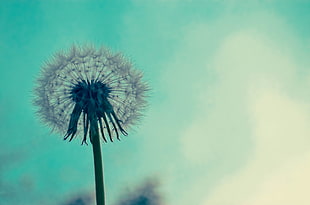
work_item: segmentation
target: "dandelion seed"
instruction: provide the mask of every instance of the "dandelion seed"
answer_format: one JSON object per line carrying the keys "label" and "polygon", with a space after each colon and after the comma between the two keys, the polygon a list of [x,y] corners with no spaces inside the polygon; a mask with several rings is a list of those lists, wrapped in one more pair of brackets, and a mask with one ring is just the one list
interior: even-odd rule
{"label": "dandelion seed", "polygon": [[79,48],[74,45],[68,53],[61,52],[56,54],[53,59],[43,66],[43,70],[37,82],[35,103],[39,108],[38,112],[44,122],[60,133],[65,133],[64,139],[72,140],[75,136],[80,135],[83,131],[83,137],[82,144],[87,144],[87,137],[90,136],[90,141],[93,141],[89,134],[90,130],[90,117],[94,117],[99,127],[101,138],[107,143],[107,135],[112,142],[115,137],[120,140],[120,134],[127,135],[127,129],[137,122],[141,116],[141,112],[146,105],[145,94],[147,90],[147,86],[142,80],[142,73],[133,69],[131,63],[124,58],[120,53],[114,54],[104,47],[98,50],[92,47],[83,47]]}

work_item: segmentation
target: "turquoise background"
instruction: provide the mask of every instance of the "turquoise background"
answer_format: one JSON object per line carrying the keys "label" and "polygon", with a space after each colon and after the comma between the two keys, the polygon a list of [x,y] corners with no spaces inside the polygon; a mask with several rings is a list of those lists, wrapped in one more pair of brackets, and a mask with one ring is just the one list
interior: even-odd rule
{"label": "turquoise background", "polygon": [[[248,30],[258,36],[264,36],[262,42],[288,54],[298,66],[293,69],[296,76],[292,82],[285,78],[291,87],[284,89],[296,100],[301,100],[309,108],[309,86],[310,22],[310,1],[250,1],[246,3],[237,0],[183,1],[179,0],[129,1],[86,1],[81,0],[61,1],[7,1],[1,0],[0,6],[0,136],[2,147],[0,153],[0,204],[63,204],[69,199],[83,194],[93,196],[94,182],[91,146],[80,146],[80,140],[74,140],[70,143],[62,140],[62,135],[52,132],[41,123],[35,113],[36,108],[31,103],[34,96],[32,90],[41,67],[56,51],[68,49],[73,43],[80,44],[89,43],[98,46],[104,45],[116,52],[119,51],[132,60],[137,68],[143,71],[145,80],[149,83],[151,89],[148,108],[143,119],[135,129],[131,131],[128,137],[123,137],[121,142],[109,143],[102,146],[105,169],[105,176],[108,204],[117,204],[121,197],[150,179],[160,182],[158,186],[159,192],[166,204],[204,204],[204,198],[211,196],[212,191],[224,177],[232,176],[240,170],[250,161],[256,145],[252,135],[253,129],[248,118],[239,113],[231,122],[205,115],[202,110],[216,110],[226,108],[228,119],[234,115],[232,104],[243,97],[233,94],[218,105],[216,84],[223,81],[218,72],[212,68],[215,55],[231,35]],[[206,145],[204,149],[209,150],[210,143],[216,145],[215,155],[208,160],[203,160],[211,153],[202,151],[200,156],[202,163],[193,162],[184,149],[184,135],[192,123],[196,123],[197,116],[205,119],[216,130],[222,130],[228,127],[233,127],[220,133],[222,137],[217,138],[216,131],[211,132],[205,137],[198,137],[192,132],[192,140]],[[210,98],[201,106],[204,90]],[[274,76],[287,71],[275,68]],[[212,116],[227,116],[222,113],[212,112]],[[222,91],[225,96],[230,96],[231,91]],[[258,74],[249,67],[248,73]],[[234,51],[238,53],[238,46]],[[229,71],[222,71],[230,75]],[[237,110],[244,110],[237,106]]]}

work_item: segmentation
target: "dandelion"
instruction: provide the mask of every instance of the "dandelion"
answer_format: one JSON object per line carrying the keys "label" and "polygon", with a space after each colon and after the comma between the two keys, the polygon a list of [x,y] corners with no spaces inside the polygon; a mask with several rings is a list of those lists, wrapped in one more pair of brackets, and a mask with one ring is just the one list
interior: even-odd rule
{"label": "dandelion", "polygon": [[82,136],[82,144],[87,144],[88,138],[93,147],[95,169],[96,191],[97,204],[104,204],[104,193],[102,163],[100,143],[100,135],[103,142],[108,142],[108,138],[112,143],[115,137],[120,141],[120,135],[127,135],[127,130],[138,121],[141,116],[141,112],[146,105],[145,94],[148,89],[146,83],[142,81],[142,73],[132,68],[132,64],[127,60],[120,53],[114,54],[105,48],[96,49],[89,46],[79,47],[73,46],[69,52],[60,52],[55,55],[53,59],[44,65],[35,90],[36,96],[34,103],[38,108],[38,114],[45,123],[53,128],[53,130],[64,134],[64,140],[71,140],[80,135]]}

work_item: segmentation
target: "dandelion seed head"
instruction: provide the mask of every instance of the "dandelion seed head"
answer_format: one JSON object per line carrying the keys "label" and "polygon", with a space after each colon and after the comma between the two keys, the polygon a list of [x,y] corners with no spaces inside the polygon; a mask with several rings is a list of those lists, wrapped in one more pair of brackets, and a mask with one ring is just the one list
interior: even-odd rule
{"label": "dandelion seed head", "polygon": [[62,133],[66,133],[65,139],[70,138],[70,142],[76,135],[85,134],[82,143],[86,143],[86,138],[89,129],[90,117],[95,118],[101,131],[102,138],[106,141],[105,135],[110,137],[111,142],[115,136],[119,139],[119,134],[127,134],[126,130],[136,123],[142,115],[141,112],[145,107],[146,103],[145,99],[148,88],[147,84],[142,80],[142,73],[134,69],[132,65],[122,54],[118,53],[114,54],[106,48],[102,47],[99,50],[91,46],[87,46],[81,47],[74,46],[67,52],[62,52],[56,53],[50,61],[46,62],[38,79],[35,91],[36,96],[34,103],[38,108],[38,113],[42,120],[56,131]]}

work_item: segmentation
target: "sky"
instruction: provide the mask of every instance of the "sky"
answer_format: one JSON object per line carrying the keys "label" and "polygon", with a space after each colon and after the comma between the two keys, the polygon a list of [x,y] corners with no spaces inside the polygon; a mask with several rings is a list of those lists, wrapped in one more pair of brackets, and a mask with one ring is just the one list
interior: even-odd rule
{"label": "sky", "polygon": [[69,49],[72,44],[92,44],[99,47],[105,46],[116,52],[121,52],[133,62],[136,68],[142,71],[151,89],[148,99],[149,104],[140,123],[119,142],[102,144],[107,204],[116,205],[142,205],[141,197],[147,198],[150,205],[273,205],[310,204],[308,193],[310,186],[310,41],[310,2],[306,0],[250,0],[245,2],[240,0],[169,0],[91,1],[82,0],[8,1],[2,0],[0,5],[0,137],[2,144],[0,155],[0,203],[20,205],[66,205],[83,200],[86,205],[94,203],[94,178],[91,146],[80,146],[80,140],[63,141],[61,133],[54,133],[40,121],[35,113],[36,109],[32,104],[35,81],[44,63],[56,52]]}

